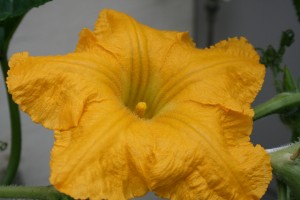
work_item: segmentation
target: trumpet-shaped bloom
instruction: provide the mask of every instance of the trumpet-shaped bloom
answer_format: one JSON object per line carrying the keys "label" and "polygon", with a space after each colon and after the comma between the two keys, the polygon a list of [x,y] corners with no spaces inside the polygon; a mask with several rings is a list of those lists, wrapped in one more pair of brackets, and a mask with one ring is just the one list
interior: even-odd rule
{"label": "trumpet-shaped bloom", "polygon": [[158,196],[175,200],[196,200],[200,199],[215,200],[258,200],[265,192],[271,178],[270,159],[262,147],[251,145],[249,138],[252,128],[253,111],[250,106],[261,87],[264,76],[264,66],[259,63],[259,57],[252,46],[243,38],[233,38],[219,43],[207,49],[196,49],[188,34],[169,31],[159,31],[141,24],[125,14],[110,10],[104,10],[96,23],[94,31],[83,29],[75,52],[61,56],[49,56],[31,57],[27,52],[14,54],[10,61],[10,69],[7,84],[15,102],[19,104],[21,109],[29,114],[34,121],[55,132],[55,142],[51,155],[51,172],[50,181],[58,190],[78,199],[98,199],[121,200],[143,195],[149,191],[154,191]]}

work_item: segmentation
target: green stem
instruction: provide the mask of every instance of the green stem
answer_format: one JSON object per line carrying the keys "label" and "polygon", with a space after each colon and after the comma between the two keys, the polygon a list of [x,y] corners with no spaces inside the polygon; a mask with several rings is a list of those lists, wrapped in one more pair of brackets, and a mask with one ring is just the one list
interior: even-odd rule
{"label": "green stem", "polygon": [[288,187],[286,184],[281,181],[277,179],[276,178],[277,186],[278,196],[278,200],[290,200],[290,197]]}
{"label": "green stem", "polygon": [[[16,175],[18,168],[20,160],[21,154],[21,125],[20,116],[19,112],[18,105],[13,102],[12,97],[8,92],[8,88],[6,87],[10,117],[11,131],[11,141],[10,156],[6,172],[0,181],[0,185],[8,185],[12,183]],[[8,75],[7,73],[9,69],[7,55],[8,48],[12,37],[18,26],[22,20],[26,13],[12,19],[8,24],[4,25],[5,36],[2,45],[0,49],[0,59],[2,72],[4,76],[5,81]]]}
{"label": "green stem", "polygon": [[[6,88],[10,114],[11,134],[11,145],[10,156],[7,168],[7,170],[4,175],[0,181],[0,185],[6,185],[11,184],[15,177],[19,164],[21,152],[21,125],[19,112],[17,104],[13,103],[12,96],[8,93],[7,86]],[[7,56],[2,54],[0,58],[2,69],[5,78],[6,80],[8,68]]]}
{"label": "green stem", "polygon": [[273,98],[262,104],[261,104],[254,108],[255,114],[254,118],[252,119],[256,120],[268,115],[276,113],[280,113],[281,110],[287,107],[294,106],[299,106],[300,104],[300,93],[281,93],[279,94]]}
{"label": "green stem", "polygon": [[57,191],[54,187],[50,186],[39,186],[35,187],[23,186],[0,186],[0,198],[22,199],[29,199],[50,200],[68,200],[72,199],[72,198],[64,194]]}
{"label": "green stem", "polygon": [[283,200],[300,199],[300,181],[299,183],[300,177],[300,160],[299,156],[300,142],[296,142],[286,146],[277,148],[270,150],[268,150],[271,160],[272,171],[277,179],[279,200]]}

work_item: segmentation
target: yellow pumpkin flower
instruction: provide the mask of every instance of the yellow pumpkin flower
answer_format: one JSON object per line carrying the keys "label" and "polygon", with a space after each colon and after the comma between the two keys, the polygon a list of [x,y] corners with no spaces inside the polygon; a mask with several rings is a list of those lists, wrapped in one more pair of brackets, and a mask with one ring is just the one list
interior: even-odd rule
{"label": "yellow pumpkin flower", "polygon": [[29,114],[33,121],[55,131],[55,142],[51,155],[51,172],[50,181],[58,190],[71,196],[76,199],[98,199],[123,200],[145,195],[149,191],[153,191],[157,196],[174,200],[257,200],[264,194],[271,178],[270,158],[261,146],[253,146],[249,139],[252,129],[253,110],[249,107],[263,84],[264,66],[259,63],[259,57],[252,46],[243,38],[234,38],[221,42],[210,48],[201,50],[196,48],[187,33],[155,30],[139,23],[128,15],[111,10],[103,10],[96,23],[94,32],[87,29],[82,30],[75,52],[61,56],[46,56],[32,57],[27,53],[18,53],[12,56],[7,84],[15,102],[19,104],[21,109]]}

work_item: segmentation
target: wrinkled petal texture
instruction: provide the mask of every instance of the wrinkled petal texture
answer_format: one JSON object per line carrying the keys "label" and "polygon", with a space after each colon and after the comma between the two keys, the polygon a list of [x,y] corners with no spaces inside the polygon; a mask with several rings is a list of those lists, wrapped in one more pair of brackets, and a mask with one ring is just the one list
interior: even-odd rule
{"label": "wrinkled petal texture", "polygon": [[[125,14],[110,10],[105,10],[101,12],[94,31],[85,29],[81,32],[79,42],[74,52],[63,56],[47,56],[31,57],[27,52],[15,54],[10,61],[10,68],[7,84],[10,92],[23,111],[27,112],[35,122],[55,131],[55,142],[51,155],[51,183],[60,191],[70,195],[76,199],[96,199],[123,200],[145,195],[149,191],[155,192],[158,196],[175,200],[259,200],[265,192],[271,178],[270,158],[262,147],[252,145],[249,138],[252,130],[253,111],[250,106],[261,87],[264,76],[264,66],[260,64],[258,55],[245,38],[233,38],[206,49],[196,49],[188,34],[168,31],[159,31],[143,25]],[[135,106],[139,102],[145,102],[148,107],[143,118],[135,114]]]}

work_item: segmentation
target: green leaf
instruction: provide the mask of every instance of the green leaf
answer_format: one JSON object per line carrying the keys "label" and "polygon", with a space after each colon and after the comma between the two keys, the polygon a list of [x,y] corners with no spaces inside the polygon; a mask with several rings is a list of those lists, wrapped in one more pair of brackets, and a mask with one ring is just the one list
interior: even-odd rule
{"label": "green leaf", "polygon": [[297,92],[297,87],[288,68],[286,67],[284,67],[283,72],[284,70],[283,79],[283,91],[286,92]]}
{"label": "green leaf", "polygon": [[280,45],[278,52],[281,57],[283,56],[285,52],[285,48],[291,46],[293,44],[294,40],[294,35],[295,35],[293,31],[294,30],[289,29],[287,30],[282,32],[281,38]]}
{"label": "green leaf", "polygon": [[0,56],[4,56],[7,50],[9,43],[10,40],[16,29],[24,16],[31,8],[40,6],[47,2],[52,1],[50,0],[0,0]]}
{"label": "green leaf", "polygon": [[52,1],[50,0],[0,0],[0,24],[5,23],[8,19],[20,16],[26,14],[31,8],[40,6],[47,2]]}
{"label": "green leaf", "polygon": [[292,45],[294,41],[294,33],[292,30],[288,29],[288,30],[282,32],[280,43],[278,50],[277,50],[271,45],[268,46],[266,50],[259,48],[257,49],[262,53],[261,59],[261,63],[265,65],[266,67],[271,69],[275,83],[275,87],[278,94],[279,93],[287,91],[282,84],[286,81],[281,79],[279,75],[283,75],[283,76],[287,75],[282,67],[282,63],[283,57],[285,53],[286,47],[288,47]]}
{"label": "green leaf", "polygon": [[298,19],[299,23],[300,21],[300,0],[293,0],[294,5]]}

